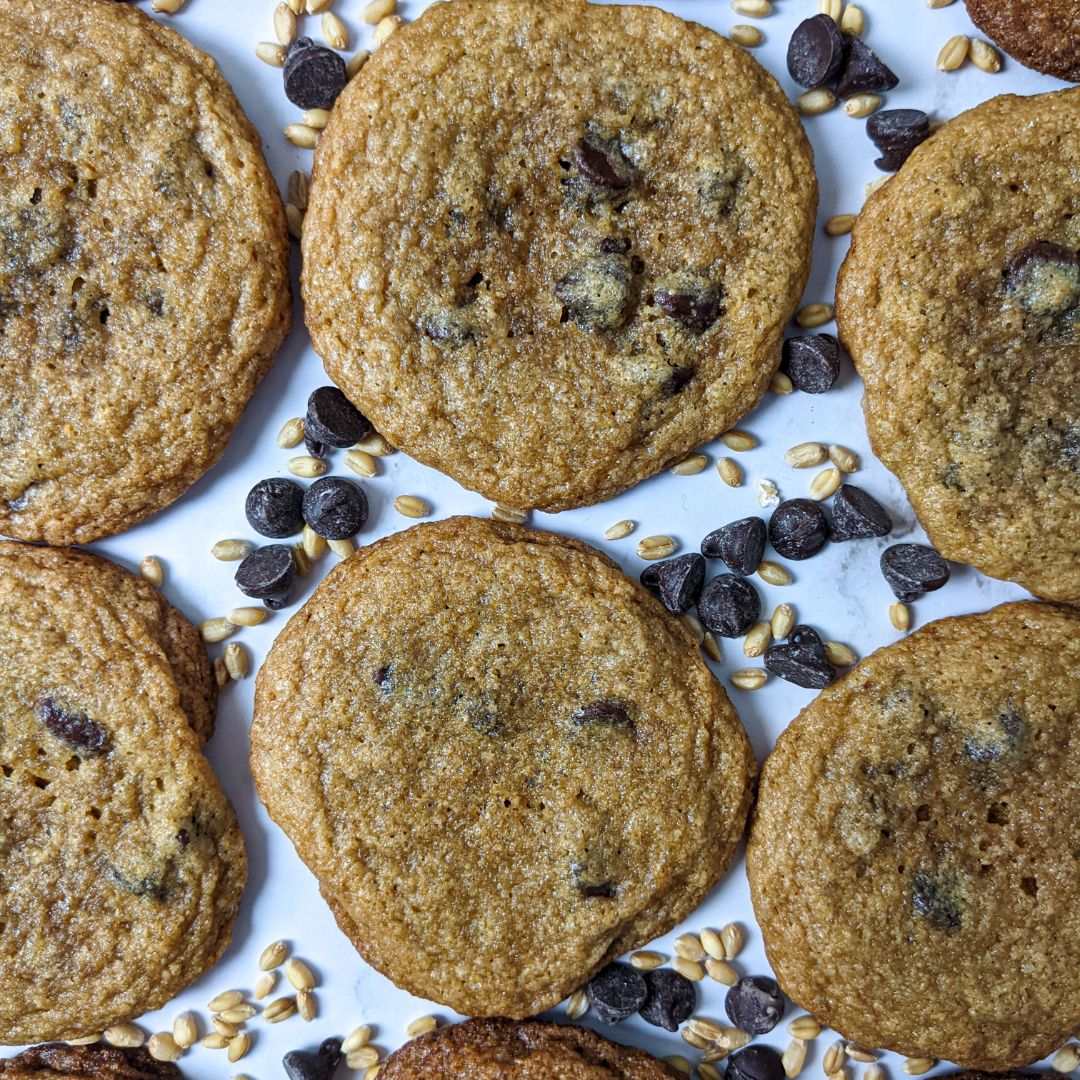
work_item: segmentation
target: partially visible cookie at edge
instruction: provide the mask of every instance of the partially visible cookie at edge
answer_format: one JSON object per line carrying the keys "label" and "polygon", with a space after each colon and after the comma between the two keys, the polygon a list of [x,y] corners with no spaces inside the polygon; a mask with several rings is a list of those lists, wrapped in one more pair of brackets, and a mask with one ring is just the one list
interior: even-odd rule
{"label": "partially visible cookie at edge", "polygon": [[89,1080],[182,1080],[183,1074],[175,1064],[154,1059],[145,1048],[121,1048],[99,1044],[75,1046],[59,1043],[51,1043],[31,1047],[12,1057],[0,1059],[0,1076],[16,1080],[58,1080],[63,1077],[85,1078]]}
{"label": "partially visible cookie at edge", "polygon": [[1011,56],[1029,68],[1072,82],[1080,82],[1080,6],[1073,0],[964,0],[973,22]]}

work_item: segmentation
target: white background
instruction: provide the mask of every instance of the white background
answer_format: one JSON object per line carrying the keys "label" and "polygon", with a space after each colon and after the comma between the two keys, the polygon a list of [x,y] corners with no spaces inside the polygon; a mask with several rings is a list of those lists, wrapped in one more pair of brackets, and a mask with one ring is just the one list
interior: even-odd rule
{"label": "white background", "polygon": [[[307,1025],[298,1016],[274,1027],[253,1020],[254,1047],[243,1063],[229,1067],[222,1052],[195,1047],[181,1065],[196,1080],[245,1072],[258,1079],[281,1076],[281,1054],[367,1022],[377,1027],[375,1042],[388,1051],[402,1043],[407,1022],[429,1012],[449,1021],[453,1014],[398,990],[364,963],[335,925],[312,877],[258,803],[247,765],[253,678],[225,690],[209,755],[239,815],[249,851],[250,876],[232,946],[220,966],[165,1009],[140,1021],[148,1032],[167,1030],[182,1007],[197,1010],[206,1029],[208,999],[223,989],[253,987],[258,954],[269,941],[285,937],[318,973],[319,1018]],[[634,577],[643,569],[634,545],[647,534],[668,533],[679,539],[682,551],[695,550],[703,534],[731,520],[759,511],[753,482],[761,476],[775,480],[784,498],[803,495],[815,470],[793,471],[782,462],[785,448],[809,439],[846,444],[860,455],[863,467],[854,479],[889,507],[897,526],[889,541],[923,539],[899,485],[869,454],[860,407],[860,386],[847,360],[837,387],[825,396],[769,396],[741,425],[760,440],[756,450],[736,456],[717,444],[706,448],[711,466],[696,477],[661,475],[608,503],[555,516],[533,515],[533,524],[589,540],[617,558]],[[285,475],[288,452],[277,448],[274,435],[286,419],[303,413],[308,392],[327,381],[305,333],[298,303],[294,329],[238,429],[222,462],[171,507],[130,532],[95,547],[132,569],[147,554],[159,555],[166,567],[165,594],[196,622],[244,602],[232,583],[235,564],[215,562],[208,552],[220,537],[255,537],[243,517],[244,496],[252,484],[266,476]],[[998,92],[1034,93],[1061,86],[1008,60],[995,76],[968,65],[956,74],[936,72],[935,54],[949,35],[973,32],[961,3],[932,11],[917,0],[861,0],[867,19],[866,40],[900,76],[900,88],[888,95],[887,107],[917,107],[944,119]],[[290,169],[309,169],[311,155],[287,145],[280,129],[298,117],[281,92],[280,73],[261,64],[252,53],[257,40],[272,40],[272,0],[192,0],[168,23],[216,58],[264,140],[267,156],[283,190]],[[791,565],[795,584],[779,589],[757,581],[766,613],[782,600],[794,604],[799,618],[864,655],[896,638],[886,615],[892,596],[877,568],[883,540],[831,545],[810,561]],[[878,176],[864,124],[837,111],[805,122],[814,145],[821,190],[820,221],[836,213],[858,211],[866,183]],[[370,523],[360,538],[364,543],[412,524],[391,509],[394,496],[409,492],[431,502],[435,516],[489,513],[485,500],[400,454],[381,460],[379,477],[364,483],[371,505]],[[752,916],[741,858],[686,927],[696,929],[738,920],[747,930],[748,944],[736,964],[744,974],[768,971]],[[761,759],[784,726],[814,695],[775,679],[761,692],[730,691]],[[981,610],[1025,594],[1018,588],[955,566],[950,584],[912,606],[916,626],[943,615]],[[774,16],[757,22],[768,41],[754,53],[795,97],[783,60],[793,26],[817,10],[815,0],[776,0]],[[847,238],[826,238],[819,228],[806,302],[829,301]],[[697,1057],[678,1037],[634,1019],[612,1028],[585,1017],[608,1035],[661,1054],[682,1053]],[[722,0],[664,0],[670,10],[723,31],[748,19],[733,14]],[[289,611],[239,636],[259,663]],[[363,0],[338,0],[333,9],[348,23],[352,48],[365,45],[369,31],[358,18]],[[712,464],[722,455],[737,457],[748,478],[736,491],[722,484]],[[724,986],[702,983],[698,1014],[724,1020]],[[614,544],[601,540],[603,529],[624,517],[639,522],[636,533]],[[720,676],[747,665],[738,642],[726,641]],[[811,1046],[807,1069],[816,1076],[828,1035]],[[788,1038],[784,1024],[763,1040],[783,1050]],[[318,17],[308,16],[300,31],[321,40]],[[305,596],[334,556],[303,583]],[[411,20],[424,5],[410,2],[399,10]],[[332,471],[351,476],[336,450]],[[898,1075],[900,1061],[885,1059],[887,1069]],[[655,946],[669,952],[672,934]]]}

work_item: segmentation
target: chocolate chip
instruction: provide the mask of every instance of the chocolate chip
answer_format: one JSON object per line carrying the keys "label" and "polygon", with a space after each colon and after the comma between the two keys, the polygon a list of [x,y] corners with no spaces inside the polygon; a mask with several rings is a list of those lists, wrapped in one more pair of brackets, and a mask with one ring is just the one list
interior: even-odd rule
{"label": "chocolate chip", "polygon": [[625,254],[631,249],[631,243],[627,238],[607,237],[601,241],[599,248],[600,254]]}
{"label": "chocolate chip", "polygon": [[769,1033],[778,1023],[785,1012],[785,1000],[776,981],[766,976],[744,976],[726,993],[725,1006],[727,1014],[735,1026],[754,1036]]}
{"label": "chocolate chip", "polygon": [[572,159],[582,178],[593,186],[614,191],[622,191],[629,187],[633,176],[633,168],[623,155],[615,142],[587,136],[573,145],[571,152]]}
{"label": "chocolate chip", "polygon": [[316,1052],[295,1050],[285,1054],[282,1063],[289,1080],[331,1080],[342,1059],[341,1040],[336,1038],[330,1038],[323,1041]]}
{"label": "chocolate chip", "polygon": [[674,614],[682,614],[695,604],[700,596],[706,572],[706,561],[700,554],[691,553],[651,564],[641,573],[641,582],[657,594],[666,608]]}
{"label": "chocolate chip", "polygon": [[284,91],[288,100],[301,109],[331,109],[348,80],[345,62],[336,52],[316,44],[308,37],[298,37],[289,48],[283,68]]}
{"label": "chocolate chip", "polygon": [[966,739],[963,745],[965,753],[974,760],[981,763],[992,763],[1000,760],[1018,747],[1024,739],[1025,726],[1019,714],[1011,709],[977,725],[974,733]]}
{"label": "chocolate chip", "polygon": [[571,722],[578,726],[596,723],[618,726],[630,726],[631,722],[626,708],[622,703],[606,700],[598,700],[582,707],[570,715]]}
{"label": "chocolate chip", "polygon": [[37,717],[39,721],[51,735],[78,751],[81,756],[97,756],[106,752],[107,734],[103,727],[84,714],[67,709],[51,696],[42,696],[37,707]]}
{"label": "chocolate chip", "polygon": [[785,1072],[780,1054],[772,1048],[764,1045],[755,1046],[751,1045],[737,1052],[728,1059],[726,1074],[728,1080],[785,1080]]}
{"label": "chocolate chip", "polygon": [[696,1006],[696,991],[693,983],[678,972],[667,968],[657,968],[644,974],[647,995],[639,1010],[642,1019],[651,1024],[675,1032],[681,1024],[692,1015]]}
{"label": "chocolate chip", "polygon": [[820,394],[831,390],[840,372],[840,347],[836,337],[827,334],[791,336],[783,342],[781,369],[790,377],[795,388],[810,394]]}
{"label": "chocolate chip", "polygon": [[646,999],[646,983],[641,974],[627,963],[610,963],[591,979],[586,988],[592,1008],[601,1020],[610,1023],[620,1022],[638,1010]]}
{"label": "chocolate chip", "polygon": [[705,586],[698,604],[698,614],[707,629],[724,637],[737,637],[745,634],[760,616],[760,599],[754,587],[742,577],[729,574],[716,576]]}
{"label": "chocolate chip", "polygon": [[244,558],[237,570],[235,577],[236,584],[245,595],[265,601],[267,606],[275,610],[286,605],[290,596],[296,572],[292,552],[288,546],[278,544],[265,546],[257,549]]}
{"label": "chocolate chip", "polygon": [[300,531],[303,525],[303,515],[302,508],[304,492],[299,484],[284,478],[268,478],[254,485],[248,493],[245,504],[245,511],[249,525],[261,535],[273,538],[283,538],[291,536]]}
{"label": "chocolate chip", "polygon": [[392,671],[390,666],[386,665],[375,670],[372,674],[372,680],[375,685],[385,693],[390,690],[392,683]]}
{"label": "chocolate chip", "polygon": [[596,331],[617,329],[623,322],[630,297],[631,276],[628,258],[618,255],[601,255],[580,260],[555,284],[553,292],[565,307],[565,314],[583,330]]}
{"label": "chocolate chip", "polygon": [[920,110],[908,109],[881,110],[869,117],[866,126],[867,134],[884,156],[874,161],[877,167],[885,171],[894,171],[902,165],[913,150],[929,137],[929,116]]}
{"label": "chocolate chip", "polygon": [[662,384],[661,391],[666,396],[672,396],[680,392],[692,380],[695,370],[693,366],[685,365],[672,368],[669,378]]}
{"label": "chocolate chip", "polygon": [[334,386],[325,386],[317,389],[309,396],[305,421],[305,433],[309,433],[314,439],[336,448],[350,447],[368,436],[373,430],[372,425],[348,399],[342,391]]}
{"label": "chocolate chip", "polygon": [[851,34],[845,34],[847,54],[837,86],[837,97],[844,98],[865,91],[874,92],[887,91],[896,87],[900,80],[861,39]]}
{"label": "chocolate chip", "polygon": [[1035,314],[1056,317],[1080,305],[1080,260],[1076,252],[1057,244],[1039,240],[1027,246],[1009,261],[1004,272],[1004,284],[1007,292],[1016,296],[1023,307]]}
{"label": "chocolate chip", "polygon": [[837,678],[837,671],[829,662],[819,635],[810,626],[798,625],[791,631],[786,644],[775,644],[766,649],[764,655],[764,666],[768,672],[804,688],[823,689]]}
{"label": "chocolate chip", "polygon": [[304,438],[304,443],[307,453],[312,456],[318,458],[324,458],[328,453],[330,449],[327,444],[321,442],[312,437],[309,432],[305,431]]}
{"label": "chocolate chip", "polygon": [[894,545],[883,550],[880,560],[881,571],[898,600],[904,603],[914,601],[927,592],[938,590],[949,580],[950,572],[948,563],[931,547],[921,544],[908,543]]}
{"label": "chocolate chip", "polygon": [[613,898],[616,894],[616,889],[614,883],[609,881],[593,884],[580,884],[578,887],[580,895],[586,899],[608,899]]}
{"label": "chocolate chip", "polygon": [[836,542],[885,536],[891,531],[893,523],[889,514],[870,494],[855,485],[843,484],[835,495],[832,508],[834,514],[829,537]]}
{"label": "chocolate chip", "polygon": [[819,14],[802,21],[796,28],[790,40],[787,53],[787,66],[789,73],[798,85],[808,89],[822,86],[831,83],[837,78],[844,63],[847,46],[842,33],[834,20],[829,15]]}
{"label": "chocolate chip", "polygon": [[768,525],[769,540],[776,552],[785,558],[793,560],[805,560],[820,551],[827,541],[829,529],[827,517],[819,502],[809,499],[797,498],[781,502],[774,510]]}
{"label": "chocolate chip", "polygon": [[961,927],[961,910],[955,899],[949,896],[943,885],[928,874],[920,872],[915,874],[912,880],[911,893],[913,909],[916,916],[926,920],[932,928],[944,933],[951,933]]}
{"label": "chocolate chip", "polygon": [[302,509],[304,520],[319,535],[329,540],[350,539],[366,524],[368,513],[367,498],[359,485],[343,478],[330,476],[322,478],[314,482],[303,495]]}
{"label": "chocolate chip", "polygon": [[654,302],[663,312],[676,320],[693,333],[702,333],[715,322],[720,310],[720,293],[718,289],[703,283],[700,291],[660,288],[654,290]]}
{"label": "chocolate chip", "polygon": [[478,340],[481,335],[465,311],[458,309],[443,309],[422,319],[419,325],[420,332],[437,344],[446,345],[452,349],[456,349],[464,345]]}
{"label": "chocolate chip", "polygon": [[767,533],[765,522],[757,517],[749,517],[729,523],[708,534],[701,542],[701,552],[707,559],[720,559],[736,574],[748,576],[756,572],[764,555]]}

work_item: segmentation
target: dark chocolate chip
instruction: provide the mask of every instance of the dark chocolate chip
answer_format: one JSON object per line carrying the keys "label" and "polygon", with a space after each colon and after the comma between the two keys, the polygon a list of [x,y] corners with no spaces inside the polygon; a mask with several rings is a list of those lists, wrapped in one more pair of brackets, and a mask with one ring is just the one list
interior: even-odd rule
{"label": "dark chocolate chip", "polygon": [[725,1000],[725,1009],[733,1024],[753,1036],[765,1034],[775,1028],[785,1012],[785,1000],[776,981],[766,976],[744,976],[728,990]]}
{"label": "dark chocolate chip", "polygon": [[654,302],[662,311],[680,323],[693,333],[702,333],[715,322],[720,310],[720,291],[714,287],[705,287],[699,292],[658,288],[654,293]]}
{"label": "dark chocolate chip", "polygon": [[645,1001],[647,992],[645,980],[640,973],[627,963],[610,963],[591,979],[586,988],[591,1006],[600,1020],[610,1023],[619,1022],[636,1012]]}
{"label": "dark chocolate chip", "polygon": [[594,899],[599,898],[608,899],[613,898],[616,894],[615,884],[609,881],[596,884],[586,885],[580,885],[579,890],[581,897],[588,899]]}
{"label": "dark chocolate chip", "polygon": [[829,530],[828,520],[820,503],[812,499],[797,498],[781,502],[774,510],[768,525],[769,540],[776,552],[785,558],[798,561],[812,557],[826,544]]}
{"label": "dark chocolate chip", "polygon": [[340,540],[352,538],[366,523],[368,512],[367,498],[360,486],[347,479],[332,476],[322,478],[313,483],[304,494],[302,506],[304,520],[319,535],[329,540]]}
{"label": "dark chocolate chip", "polygon": [[781,369],[790,377],[795,388],[808,394],[820,394],[831,390],[840,372],[840,346],[836,338],[828,333],[790,337],[783,342]]}
{"label": "dark chocolate chip", "polygon": [[651,1024],[673,1032],[693,1014],[697,1001],[696,991],[692,982],[677,971],[667,968],[657,968],[644,974],[647,995],[639,1010],[642,1019]]}
{"label": "dark chocolate chip", "polygon": [[328,454],[330,447],[326,444],[319,441],[312,437],[311,433],[305,430],[304,439],[304,443],[307,453],[312,456],[318,458],[324,458]]}
{"label": "dark chocolate chip", "polygon": [[98,756],[106,751],[107,735],[104,728],[84,714],[67,709],[51,696],[43,696],[37,704],[37,718],[51,735],[78,751],[81,756]]}
{"label": "dark chocolate chip", "polygon": [[282,1063],[289,1080],[331,1080],[343,1057],[341,1049],[341,1039],[330,1038],[323,1041],[316,1052],[295,1050],[285,1054]]}
{"label": "dark chocolate chip", "polygon": [[907,543],[890,546],[883,551],[880,560],[880,566],[882,573],[898,600],[904,603],[914,601],[927,592],[934,591],[944,586],[949,579],[950,571],[948,563],[931,547],[922,544]]}
{"label": "dark chocolate chip", "polygon": [[632,726],[626,706],[617,702],[606,700],[599,700],[586,705],[572,713],[570,719],[575,725],[582,726],[595,723],[605,724],[615,726]]}
{"label": "dark chocolate chip", "polygon": [[920,110],[908,109],[882,110],[868,118],[866,126],[867,134],[883,156],[874,162],[880,170],[894,171],[900,167],[915,148],[929,137],[929,116]]}
{"label": "dark chocolate chip", "polygon": [[818,14],[803,21],[795,29],[790,40],[787,53],[787,66],[789,73],[796,83],[807,89],[819,87],[834,82],[843,66],[847,48],[844,36],[834,20],[826,14]]}
{"label": "dark chocolate chip", "polygon": [[827,686],[837,678],[837,671],[829,662],[819,635],[811,627],[800,625],[793,629],[786,644],[775,644],[766,649],[764,655],[764,666],[770,673],[804,688],[821,689]]}
{"label": "dark chocolate chip", "polygon": [[730,574],[716,576],[704,588],[698,604],[698,612],[702,622],[713,633],[725,637],[737,637],[746,633],[758,619],[760,614],[760,599],[754,587],[743,577]]}
{"label": "dark chocolate chip", "polygon": [[855,485],[842,484],[835,496],[833,502],[833,518],[829,537],[836,542],[885,536],[891,531],[893,523],[889,514],[870,494]]}
{"label": "dark chocolate chip", "polygon": [[837,87],[837,96],[843,98],[866,91],[874,92],[887,91],[896,87],[900,80],[861,39],[851,34],[845,34],[847,53]]}
{"label": "dark chocolate chip", "polygon": [[182,828],[178,830],[176,838],[179,845],[183,847],[188,845],[190,841],[190,835],[188,829]]}
{"label": "dark chocolate chip", "polygon": [[593,139],[585,136],[572,146],[571,155],[581,177],[589,183],[597,187],[614,191],[621,191],[629,187],[633,174],[632,167],[613,141]]}
{"label": "dark chocolate chip", "polygon": [[641,573],[641,582],[656,593],[666,608],[673,613],[682,614],[697,603],[701,593],[706,571],[706,561],[700,554],[691,553],[651,564]]}
{"label": "dark chocolate chip", "polygon": [[667,396],[672,396],[680,392],[692,380],[695,370],[693,366],[685,365],[673,368],[669,377],[662,385],[661,390]]}
{"label": "dark chocolate chip", "polygon": [[1057,244],[1039,240],[1027,246],[1009,261],[1004,272],[1004,284],[1007,292],[1015,296],[1024,307],[1035,314],[1053,317],[1060,315],[1080,305],[1080,260],[1076,252]]}
{"label": "dark chocolate chip", "polygon": [[701,552],[707,559],[720,559],[735,573],[748,577],[756,572],[764,555],[767,533],[765,522],[759,517],[749,517],[729,523],[708,534],[701,542]]}
{"label": "dark chocolate chip", "polygon": [[285,538],[295,534],[301,530],[304,522],[302,508],[304,492],[299,484],[284,478],[271,478],[258,482],[248,493],[245,504],[245,511],[249,525],[261,535],[273,538]]}
{"label": "dark chocolate chip", "polygon": [[471,321],[466,311],[459,309],[444,309],[436,313],[424,317],[419,325],[420,331],[433,342],[456,349],[468,343],[477,341],[481,336],[479,331]]}
{"label": "dark chocolate chip", "polygon": [[780,1054],[772,1047],[761,1045],[751,1045],[733,1054],[728,1060],[726,1074],[727,1080],[785,1080],[785,1072]]}
{"label": "dark chocolate chip", "polygon": [[1023,740],[1025,732],[1025,726],[1019,714],[1010,709],[976,726],[976,731],[964,741],[964,751],[970,758],[981,763],[992,763],[1000,760],[1017,748]]}
{"label": "dark chocolate chip", "polygon": [[630,250],[631,246],[630,240],[624,238],[612,237],[606,237],[601,242],[599,246],[599,250],[601,254],[625,254]]}
{"label": "dark chocolate chip", "polygon": [[565,307],[566,316],[583,330],[596,331],[617,329],[623,322],[630,297],[631,278],[629,260],[623,255],[602,255],[579,260],[555,285],[553,290],[556,297]]}
{"label": "dark chocolate chip", "polygon": [[240,564],[235,576],[236,584],[245,595],[266,601],[266,606],[276,610],[286,605],[290,596],[296,570],[291,547],[278,544],[261,547],[250,553]]}
{"label": "dark chocolate chip", "polygon": [[346,397],[342,391],[334,386],[325,386],[316,390],[309,396],[305,421],[305,432],[315,439],[332,447],[339,448],[350,447],[368,436],[373,430],[372,425]]}
{"label": "dark chocolate chip", "polygon": [[913,909],[916,916],[926,920],[932,928],[944,933],[950,933],[959,929],[962,921],[960,905],[950,896],[944,886],[928,874],[920,872],[915,874],[912,880],[911,893]]}
{"label": "dark chocolate chip", "polygon": [[375,685],[385,693],[389,691],[392,685],[392,671],[390,665],[385,665],[375,670],[372,675],[372,680]]}
{"label": "dark chocolate chip", "polygon": [[289,48],[283,68],[284,91],[288,100],[301,109],[331,109],[348,80],[345,62],[336,52],[316,44],[308,37],[299,37]]}

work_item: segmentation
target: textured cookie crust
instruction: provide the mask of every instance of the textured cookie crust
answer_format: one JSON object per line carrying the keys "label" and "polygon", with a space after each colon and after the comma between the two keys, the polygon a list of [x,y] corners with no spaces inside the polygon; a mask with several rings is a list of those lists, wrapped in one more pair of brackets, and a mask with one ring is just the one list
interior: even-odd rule
{"label": "textured cookie crust", "polygon": [[63,1044],[44,1044],[32,1047],[11,1058],[0,1060],[0,1076],[16,1080],[52,1080],[65,1077],[83,1077],[94,1080],[182,1080],[183,1075],[175,1064],[157,1061],[143,1048],[126,1049],[97,1044],[82,1046],[70,1046]]}
{"label": "textured cookie crust", "polygon": [[[83,555],[58,568],[63,554],[4,543],[0,548],[0,672],[5,690],[0,707],[0,960],[5,976],[0,988],[0,1042],[21,1043],[86,1035],[160,1006],[213,965],[228,943],[247,871],[243,843],[231,808],[200,750],[167,652],[138,611],[125,613],[118,599],[106,604],[100,595],[122,572]],[[102,735],[103,746],[67,736],[47,719],[49,708],[83,719],[63,721]]]}
{"label": "textured cookie crust", "polygon": [[[607,499],[722,432],[757,404],[778,364],[781,333],[806,283],[817,194],[811,151],[796,115],[771,76],[744,50],[702,27],[649,7],[593,5],[573,0],[459,0],[430,8],[377,52],[344,92],[318,148],[304,236],[305,319],[329,374],[391,442],[482,494],[517,507],[559,510]],[[618,174],[611,188],[586,180],[574,148],[584,138],[607,148],[600,157]],[[708,325],[663,311],[659,296],[681,294]]]}
{"label": "textured cookie crust", "polygon": [[531,1016],[555,1004],[614,957],[666,931],[695,908],[729,863],[743,828],[756,766],[739,718],[684,627],[604,557],[582,543],[541,532],[467,517],[413,527],[364,549],[335,568],[280,634],[258,676],[251,765],[260,797],[315,875],[340,925],[367,960],[401,986],[470,1015]]}
{"label": "textured cookie crust", "polygon": [[770,961],[785,992],[822,1022],[862,1045],[951,1060],[969,1069],[1005,1070],[1032,1062],[1059,1047],[1080,1022],[1080,861],[1080,616],[1050,605],[1018,602],[978,615],[941,620],[871,656],[817,697],[781,736],[763,769],[747,855],[752,898]]}
{"label": "textured cookie crust", "polygon": [[1080,7],[1075,0],[965,0],[971,20],[1008,53],[1027,67],[1074,82],[1080,82]]}
{"label": "textured cookie crust", "polygon": [[132,6],[103,0],[28,0],[0,12],[0,395],[7,404],[0,414],[0,532],[57,544],[85,542],[128,528],[176,498],[217,460],[289,325],[288,247],[280,198],[263,159],[259,139],[212,60]]}
{"label": "textured cookie crust", "polygon": [[386,1080],[674,1080],[679,1074],[642,1051],[611,1042],[587,1028],[535,1021],[519,1022],[498,1018],[470,1020],[464,1023],[446,1026],[404,1045],[387,1059],[380,1074]]}
{"label": "textured cookie crust", "polygon": [[923,526],[942,555],[1020,584],[1046,599],[1080,601],[1080,379],[1080,305],[1051,318],[1029,310],[1006,286],[1005,271],[1010,261],[1035,241],[1048,241],[1075,252],[1080,244],[1080,93],[1078,89],[1031,97],[999,96],[954,119],[916,150],[897,174],[867,202],[854,227],[852,248],[840,272],[836,301],[838,328],[865,384],[864,411],[874,451],[903,483]]}

